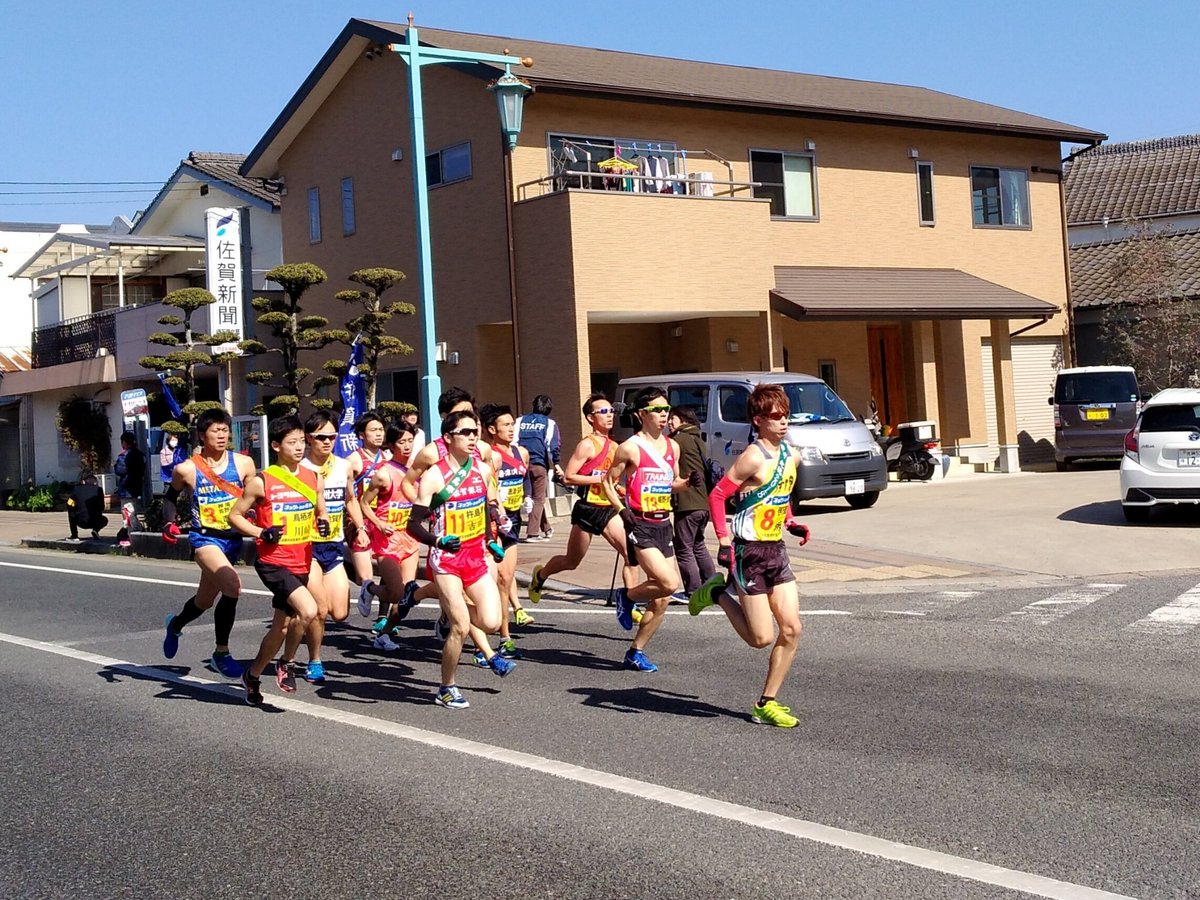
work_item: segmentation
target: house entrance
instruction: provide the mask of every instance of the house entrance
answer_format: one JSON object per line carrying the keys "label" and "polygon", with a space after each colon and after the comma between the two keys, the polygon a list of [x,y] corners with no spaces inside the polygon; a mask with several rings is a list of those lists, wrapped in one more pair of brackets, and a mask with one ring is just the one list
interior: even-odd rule
{"label": "house entrance", "polygon": [[868,349],[871,392],[878,408],[880,422],[895,425],[905,420],[907,413],[901,330],[899,325],[868,327]]}

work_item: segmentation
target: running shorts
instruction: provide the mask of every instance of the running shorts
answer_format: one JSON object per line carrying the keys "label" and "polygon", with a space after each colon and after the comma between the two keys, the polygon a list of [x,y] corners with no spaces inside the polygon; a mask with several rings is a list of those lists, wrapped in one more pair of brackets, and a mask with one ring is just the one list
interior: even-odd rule
{"label": "running shorts", "polygon": [[460,579],[464,587],[469,587],[481,579],[489,576],[489,570],[485,557],[484,540],[475,539],[461,546],[459,552],[452,554],[432,547],[428,555],[429,569],[433,575],[453,575]]}
{"label": "running shorts", "polygon": [[285,612],[289,616],[296,615],[296,611],[289,603],[290,596],[300,587],[308,587],[309,572],[297,573],[285,568],[256,561],[255,567],[265,587],[272,593],[272,608]]}
{"label": "running shorts", "polygon": [[783,541],[742,541],[734,540],[733,553],[734,564],[730,573],[734,585],[743,595],[757,595],[769,593],[774,587],[796,580],[790,566],[790,561]]}
{"label": "running shorts", "polygon": [[653,548],[659,550],[666,559],[674,558],[673,528],[669,517],[662,520],[653,520],[637,519],[632,532],[627,535],[627,547],[630,565],[636,564],[636,550]]}
{"label": "running shorts", "polygon": [[219,548],[231,564],[236,566],[242,559],[243,542],[241,535],[228,537],[207,535],[196,531],[190,531],[188,535],[188,541],[194,551],[204,546],[215,546]]}
{"label": "running shorts", "polygon": [[314,559],[320,567],[323,573],[328,573],[345,563],[346,547],[342,541],[327,541],[325,542],[314,542],[312,546]]}
{"label": "running shorts", "polygon": [[586,533],[595,536],[601,536],[616,512],[615,508],[611,506],[600,506],[580,501],[573,504],[571,516],[571,523]]}
{"label": "running shorts", "polygon": [[513,511],[505,510],[505,514],[508,518],[511,524],[511,528],[509,532],[500,531],[500,537],[502,545],[506,550],[520,542],[520,532],[523,524],[520,510]]}
{"label": "running shorts", "polygon": [[368,522],[367,530],[370,541],[370,550],[374,559],[388,558],[401,562],[420,551],[420,543],[405,530],[401,529],[393,532],[390,536],[384,534]]}

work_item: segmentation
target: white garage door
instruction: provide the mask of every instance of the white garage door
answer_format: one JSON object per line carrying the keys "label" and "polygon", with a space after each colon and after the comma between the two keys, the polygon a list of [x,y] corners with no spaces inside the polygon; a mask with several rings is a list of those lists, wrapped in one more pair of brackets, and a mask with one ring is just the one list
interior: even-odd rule
{"label": "white garage door", "polygon": [[[1063,363],[1062,342],[1060,338],[1033,337],[1012,339],[1013,375],[1020,464],[1052,462],[1054,458],[1053,408],[1047,401],[1053,393],[1055,374]],[[998,454],[998,433],[995,410],[990,339],[984,338],[982,345],[982,364],[985,406],[987,413],[987,436],[990,450]]]}

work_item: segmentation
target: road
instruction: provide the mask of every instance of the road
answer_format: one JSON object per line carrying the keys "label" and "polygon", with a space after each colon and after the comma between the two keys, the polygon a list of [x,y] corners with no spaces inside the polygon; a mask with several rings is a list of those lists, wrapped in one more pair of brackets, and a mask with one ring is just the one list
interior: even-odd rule
{"label": "road", "polygon": [[[741,645],[721,614],[673,613],[650,648],[662,671],[649,677],[618,668],[625,640],[608,608],[545,600],[519,641],[527,657],[508,680],[464,664],[459,677],[473,708],[452,713],[429,702],[438,677],[430,611],[418,609],[393,659],[371,650],[360,618],[328,633],[330,682],[284,698],[264,679],[267,707],[254,709],[201,663],[212,645],[209,619],[188,629],[176,660],[161,658],[161,621],[189,595],[194,566],[0,548],[0,672],[5,688],[0,797],[0,895],[7,897],[326,897],[390,896],[951,898],[1129,896],[1155,898],[1200,896],[1199,821],[1194,756],[1200,733],[1197,589],[1200,572],[1007,588],[1003,582],[917,592],[826,595],[807,599],[802,653],[782,697],[803,720],[793,731],[750,726],[746,715],[761,686],[766,656]],[[249,570],[233,651],[248,656],[263,631],[269,603]]]}

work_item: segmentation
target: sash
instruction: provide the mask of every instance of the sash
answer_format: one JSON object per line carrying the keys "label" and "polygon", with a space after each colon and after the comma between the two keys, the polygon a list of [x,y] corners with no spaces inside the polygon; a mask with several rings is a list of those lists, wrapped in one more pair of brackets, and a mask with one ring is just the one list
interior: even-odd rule
{"label": "sash", "polygon": [[273,465],[267,468],[264,473],[272,476],[300,495],[306,500],[313,505],[315,511],[317,504],[317,495],[315,491],[294,475],[281,466]]}
{"label": "sash", "polygon": [[[244,492],[242,487],[231,483],[217,475],[201,454],[197,453],[192,458],[193,463],[203,474],[207,479],[227,494],[236,498],[240,498]],[[232,458],[232,451],[227,451]]]}
{"label": "sash", "polygon": [[768,497],[772,495],[782,479],[788,457],[787,443],[781,443],[777,464],[770,480],[763,485],[745,494],[736,504],[736,513],[750,508],[760,503]]}
{"label": "sash", "polygon": [[430,506],[431,511],[443,504],[453,495],[466,479],[472,469],[472,457],[468,456],[466,461],[451,477],[442,490],[437,493],[432,499]]}

